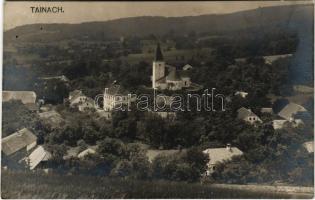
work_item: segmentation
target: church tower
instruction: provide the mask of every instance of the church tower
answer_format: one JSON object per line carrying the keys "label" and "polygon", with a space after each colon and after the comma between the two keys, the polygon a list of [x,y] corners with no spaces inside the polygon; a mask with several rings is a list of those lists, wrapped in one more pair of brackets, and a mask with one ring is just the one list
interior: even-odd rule
{"label": "church tower", "polygon": [[157,88],[156,81],[164,77],[165,75],[165,63],[163,57],[163,55],[161,51],[160,45],[158,42],[155,54],[155,58],[153,62],[153,67],[152,82],[152,86],[153,88]]}

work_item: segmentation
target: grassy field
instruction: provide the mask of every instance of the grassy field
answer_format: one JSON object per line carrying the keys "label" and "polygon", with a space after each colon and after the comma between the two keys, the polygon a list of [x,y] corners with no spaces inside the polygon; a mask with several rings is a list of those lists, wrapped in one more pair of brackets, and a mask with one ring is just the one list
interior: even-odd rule
{"label": "grassy field", "polygon": [[158,181],[144,181],[117,179],[104,177],[76,176],[68,175],[68,176],[21,173],[2,171],[2,183],[1,188],[2,192],[1,197],[4,198],[305,198],[308,196],[293,196],[288,194],[257,192],[242,191],[222,188],[214,188],[210,185],[196,183],[190,184],[190,183]]}

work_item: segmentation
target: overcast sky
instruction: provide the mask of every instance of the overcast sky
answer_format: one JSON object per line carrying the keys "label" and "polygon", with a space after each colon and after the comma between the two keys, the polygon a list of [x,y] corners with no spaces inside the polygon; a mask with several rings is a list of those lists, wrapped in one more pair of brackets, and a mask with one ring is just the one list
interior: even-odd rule
{"label": "overcast sky", "polygon": [[[192,16],[206,14],[218,14],[235,12],[245,10],[254,9],[260,7],[295,4],[312,3],[312,1],[269,1],[265,2],[257,1],[250,2],[246,1],[230,2],[232,1],[222,2],[204,2],[155,2],[30,2],[10,2],[6,1],[4,7],[4,29],[7,30],[24,24],[43,23],[78,23],[92,21],[103,21],[120,18],[139,16],[165,16],[169,17],[176,16]],[[31,6],[62,6],[65,13],[53,14],[43,14],[45,13],[36,14],[31,12]]]}

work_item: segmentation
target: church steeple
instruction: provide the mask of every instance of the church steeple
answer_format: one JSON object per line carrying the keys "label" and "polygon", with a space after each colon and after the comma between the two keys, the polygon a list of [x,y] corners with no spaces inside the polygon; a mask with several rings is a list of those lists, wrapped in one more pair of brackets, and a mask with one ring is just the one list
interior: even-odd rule
{"label": "church steeple", "polygon": [[157,43],[157,46],[155,54],[155,61],[163,61],[163,55],[161,51],[160,44],[161,43]]}

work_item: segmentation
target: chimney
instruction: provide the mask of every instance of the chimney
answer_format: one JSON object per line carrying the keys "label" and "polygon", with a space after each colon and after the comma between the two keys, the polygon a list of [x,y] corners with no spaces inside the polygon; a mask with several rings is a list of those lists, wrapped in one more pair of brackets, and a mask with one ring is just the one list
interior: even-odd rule
{"label": "chimney", "polygon": [[226,148],[228,151],[231,151],[231,144],[229,143],[227,143]]}

